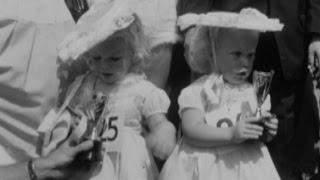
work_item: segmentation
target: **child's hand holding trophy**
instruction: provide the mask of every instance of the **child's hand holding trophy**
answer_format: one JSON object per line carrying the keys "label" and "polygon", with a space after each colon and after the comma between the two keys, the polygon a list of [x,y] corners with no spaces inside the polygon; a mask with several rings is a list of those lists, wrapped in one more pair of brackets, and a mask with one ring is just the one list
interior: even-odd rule
{"label": "child's hand holding trophy", "polygon": [[264,128],[263,133],[260,138],[260,140],[265,141],[269,141],[276,135],[277,127],[278,120],[276,118],[274,114],[270,114],[269,112],[263,112],[262,107],[270,91],[270,87],[274,73],[273,69],[272,71],[268,72],[254,71],[253,74],[253,84],[255,89],[257,101],[257,110],[255,115],[258,119],[258,121],[254,123],[261,126]]}
{"label": "child's hand holding trophy", "polygon": [[86,117],[86,125],[85,130],[83,134],[80,139],[80,143],[81,142],[89,140],[93,141],[94,146],[91,150],[81,153],[78,155],[76,163],[79,163],[75,166],[80,166],[84,167],[88,170],[93,171],[89,174],[95,175],[99,170],[99,166],[101,168],[103,160],[104,153],[103,144],[105,140],[102,136],[105,130],[107,125],[105,117],[108,110],[107,105],[108,97],[101,93],[97,94],[93,95],[92,100],[85,106],[83,110]]}

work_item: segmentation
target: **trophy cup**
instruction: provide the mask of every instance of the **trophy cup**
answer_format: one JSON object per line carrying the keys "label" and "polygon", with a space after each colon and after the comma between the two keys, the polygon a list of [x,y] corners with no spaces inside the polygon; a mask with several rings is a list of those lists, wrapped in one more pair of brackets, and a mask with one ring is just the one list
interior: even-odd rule
{"label": "trophy cup", "polygon": [[256,71],[253,72],[253,85],[256,93],[257,101],[257,108],[256,117],[260,118],[262,116],[261,107],[270,91],[270,87],[274,73],[274,72],[272,69],[270,72],[266,72]]}
{"label": "trophy cup", "polygon": [[[269,93],[270,89],[270,87],[274,73],[274,72],[272,69],[270,72],[266,72],[256,71],[253,72],[253,85],[256,93],[257,101],[257,108],[256,117],[258,118],[258,122],[253,123],[263,127],[264,127],[264,123],[273,117],[263,117],[262,114],[262,106],[266,98]],[[263,128],[263,132],[259,139],[263,141],[267,141],[267,132],[266,128]]]}
{"label": "trophy cup", "polygon": [[[78,159],[80,163],[81,164],[91,168],[96,167],[100,164],[102,164],[103,158],[103,146],[104,140],[102,137],[103,132],[106,128],[106,122],[105,118],[107,102],[108,98],[104,95],[101,93],[99,93],[95,95],[94,94],[91,102],[87,104],[88,105],[84,108],[85,114],[87,117],[87,124],[86,129],[83,135],[80,140],[80,142],[86,141],[89,140],[93,141],[93,148],[90,150],[80,153]],[[92,168],[95,169],[97,168]]]}

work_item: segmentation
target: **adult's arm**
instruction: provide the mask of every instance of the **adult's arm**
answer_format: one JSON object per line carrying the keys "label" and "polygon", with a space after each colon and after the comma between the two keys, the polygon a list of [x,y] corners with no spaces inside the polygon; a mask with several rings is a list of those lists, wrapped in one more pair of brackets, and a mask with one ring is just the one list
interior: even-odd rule
{"label": "adult's arm", "polygon": [[[72,145],[72,141],[69,137],[60,147],[45,157],[37,158],[33,159],[34,171],[37,176],[37,180],[42,180],[50,178],[55,179],[59,179],[64,177],[68,175],[67,168],[66,168],[74,159],[77,154],[84,151],[91,149],[93,145],[91,141],[87,141],[82,143],[75,146]],[[1,180],[30,180],[28,170],[28,162],[23,162],[5,166],[0,166],[0,174]]]}

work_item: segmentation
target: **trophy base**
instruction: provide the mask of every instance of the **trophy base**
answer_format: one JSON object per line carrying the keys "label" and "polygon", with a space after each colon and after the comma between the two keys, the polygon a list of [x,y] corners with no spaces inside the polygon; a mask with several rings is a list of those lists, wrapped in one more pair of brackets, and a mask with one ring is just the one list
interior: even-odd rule
{"label": "trophy base", "polygon": [[92,149],[83,152],[78,154],[78,156],[77,160],[81,163],[81,162],[85,163],[92,162],[96,162],[103,161],[103,141],[95,140],[93,140],[93,145]]}
{"label": "trophy base", "polygon": [[87,151],[82,152],[77,155],[74,162],[72,164],[73,167],[82,172],[84,176],[93,177],[99,173],[102,167],[103,161],[103,141],[95,140],[93,142],[93,148]]}
{"label": "trophy base", "polygon": [[263,128],[263,132],[261,136],[259,138],[260,141],[266,142],[267,140],[267,130],[265,126],[265,122],[266,122],[271,118],[269,117],[263,117],[262,115],[258,121],[254,122],[251,123],[259,126]]}

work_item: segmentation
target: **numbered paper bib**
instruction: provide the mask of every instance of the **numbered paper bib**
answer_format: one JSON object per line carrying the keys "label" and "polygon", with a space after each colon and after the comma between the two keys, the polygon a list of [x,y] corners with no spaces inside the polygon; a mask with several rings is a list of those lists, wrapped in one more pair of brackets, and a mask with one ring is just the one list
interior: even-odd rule
{"label": "numbered paper bib", "polygon": [[106,148],[106,152],[120,152],[123,141],[123,131],[124,121],[121,115],[109,115],[106,120],[107,122],[107,127],[103,136],[103,138],[106,138],[105,146]]}
{"label": "numbered paper bib", "polygon": [[208,112],[205,116],[206,121],[208,125],[219,128],[225,128],[232,127],[235,123],[238,118],[237,116],[238,116],[240,111],[238,107],[235,105],[231,107],[220,107],[220,108],[215,110],[212,112]]}

